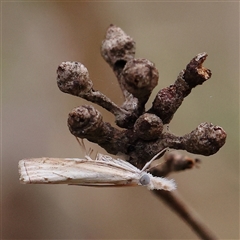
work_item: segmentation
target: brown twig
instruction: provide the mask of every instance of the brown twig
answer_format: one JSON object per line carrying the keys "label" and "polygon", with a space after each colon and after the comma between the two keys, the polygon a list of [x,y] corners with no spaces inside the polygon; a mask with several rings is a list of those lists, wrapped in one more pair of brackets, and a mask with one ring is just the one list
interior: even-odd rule
{"label": "brown twig", "polygon": [[176,213],[198,234],[201,239],[208,240],[214,240],[218,239],[215,234],[208,227],[198,215],[182,198],[178,193],[177,191],[172,192],[164,191],[160,191],[154,190],[154,194],[173,210]]}
{"label": "brown twig", "polygon": [[[180,216],[202,239],[209,240],[214,240],[218,239],[214,233],[208,227],[200,217],[181,196],[178,191],[171,192],[165,191],[158,191],[154,190],[154,194]],[[182,171],[188,169],[195,167],[199,167],[201,160],[192,158],[181,154],[177,152],[169,152],[164,154],[164,161],[160,164],[151,168],[150,167],[150,171],[153,175],[158,176],[166,176],[172,172]]]}

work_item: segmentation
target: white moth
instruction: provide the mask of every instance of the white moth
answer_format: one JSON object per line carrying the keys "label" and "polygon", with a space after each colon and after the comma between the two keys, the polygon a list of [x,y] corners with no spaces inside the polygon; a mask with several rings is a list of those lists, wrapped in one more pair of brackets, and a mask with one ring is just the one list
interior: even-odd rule
{"label": "white moth", "polygon": [[175,189],[176,187],[174,180],[170,180],[160,177],[155,177],[151,174],[147,172],[147,170],[153,160],[154,160],[162,153],[166,151],[166,148],[155,156],[140,170],[131,164],[121,159],[114,159],[108,155],[98,154],[97,155],[96,159],[91,159],[91,157],[87,155],[85,159],[73,158],[40,158],[24,159],[19,162],[19,166],[20,182],[27,184],[64,184],[88,186],[134,186],[143,185],[152,190],[154,189],[161,190],[161,189],[170,191]]}

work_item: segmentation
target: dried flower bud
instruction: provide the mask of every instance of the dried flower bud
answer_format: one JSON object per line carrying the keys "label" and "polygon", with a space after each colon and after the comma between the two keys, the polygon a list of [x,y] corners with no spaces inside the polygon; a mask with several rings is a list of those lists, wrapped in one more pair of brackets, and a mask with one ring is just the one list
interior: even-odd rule
{"label": "dried flower bud", "polygon": [[161,164],[154,166],[150,169],[151,174],[152,174],[155,176],[162,176],[160,177],[166,176],[172,172],[181,171],[188,169],[193,169],[191,168],[196,167],[198,168],[201,162],[202,161],[196,158],[195,159],[185,155],[183,155],[178,152],[172,151],[174,152],[167,152],[164,156],[164,160]]}
{"label": "dried flower bud", "polygon": [[165,156],[164,157],[166,162],[172,162],[171,171],[184,171],[182,170],[190,169],[194,167],[199,167],[201,163],[201,160],[197,158],[192,158],[186,155],[181,154],[178,152],[174,151],[172,152],[167,152]]}
{"label": "dried flower bud", "polygon": [[71,94],[76,96],[80,96],[91,90],[93,85],[92,81],[89,78],[89,74],[87,68],[82,64],[78,62],[62,62],[59,66],[57,70],[57,82],[59,89],[63,92]]}
{"label": "dried flower bud", "polygon": [[159,138],[163,130],[163,124],[160,118],[153,114],[145,113],[138,118],[134,125],[134,131],[137,136],[142,139],[147,141],[149,140],[153,140]]}
{"label": "dried flower bud", "polygon": [[190,152],[207,156],[216,153],[225,143],[227,135],[225,131],[219,126],[215,126],[211,123],[205,123],[207,122],[200,124],[197,128],[190,133],[185,135],[181,138],[184,146],[187,151]]}
{"label": "dried flower bud", "polygon": [[94,142],[105,149],[108,153],[116,154],[120,151],[125,153],[128,145],[129,145],[128,138],[127,136],[129,135],[128,131],[121,131],[111,126],[111,124],[103,121],[101,113],[92,106],[87,105],[83,105],[73,109],[69,114],[68,121],[68,126],[71,133],[75,136],[81,138],[85,138],[92,142]]}
{"label": "dried flower bud", "polygon": [[169,123],[173,117],[174,113],[175,113],[182,103],[185,97],[189,95],[192,89],[198,85],[200,85],[211,77],[211,71],[203,66],[202,65],[205,60],[207,56],[207,53],[200,53],[193,58],[187,66],[186,70],[182,70],[174,84],[173,84],[168,87],[161,89],[154,100],[152,107],[148,112],[154,113],[161,118],[164,124]]}
{"label": "dried flower bud", "polygon": [[108,64],[112,67],[118,62],[122,62],[125,63],[134,57],[135,53],[135,43],[133,39],[124,32],[121,28],[117,27],[114,25],[110,25],[110,26],[107,31],[105,39],[102,43],[101,52],[102,56]]}
{"label": "dried flower bud", "polygon": [[102,130],[102,128],[103,122],[101,113],[92,106],[85,105],[74,108],[69,114],[68,121],[68,126],[71,133],[75,136],[81,138],[87,138],[88,136],[97,135],[98,132]]}
{"label": "dried flower bud", "polygon": [[174,114],[182,103],[184,99],[184,98],[190,91],[189,92],[189,87],[185,81],[181,78],[183,73],[184,72],[181,72],[178,77],[174,84],[173,84],[168,87],[164,88],[159,91],[153,102],[152,107],[149,111],[150,112],[155,114],[161,118],[163,122],[163,124],[168,124],[171,120],[172,119]]}
{"label": "dried flower bud", "polygon": [[133,60],[128,61],[125,66],[122,73],[123,77],[123,85],[127,91],[128,91],[133,94],[133,96],[139,99],[144,99],[148,100],[148,98],[150,95],[152,91],[156,86],[158,82],[158,78],[159,76],[158,72],[153,63],[146,59],[131,59]]}
{"label": "dried flower bud", "polygon": [[198,85],[200,85],[211,77],[211,75],[212,75],[210,70],[202,66],[203,63],[206,59],[208,55],[206,54],[208,53],[202,52],[204,53],[200,53],[195,57],[193,58],[187,66],[184,74],[184,78],[185,80],[192,89]]}

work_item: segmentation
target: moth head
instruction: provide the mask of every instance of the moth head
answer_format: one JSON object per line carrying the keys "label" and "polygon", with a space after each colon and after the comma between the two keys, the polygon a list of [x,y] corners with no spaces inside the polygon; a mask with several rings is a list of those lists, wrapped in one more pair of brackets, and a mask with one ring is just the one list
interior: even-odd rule
{"label": "moth head", "polygon": [[148,174],[144,173],[140,178],[140,179],[139,181],[141,185],[148,185],[150,182],[150,176]]}

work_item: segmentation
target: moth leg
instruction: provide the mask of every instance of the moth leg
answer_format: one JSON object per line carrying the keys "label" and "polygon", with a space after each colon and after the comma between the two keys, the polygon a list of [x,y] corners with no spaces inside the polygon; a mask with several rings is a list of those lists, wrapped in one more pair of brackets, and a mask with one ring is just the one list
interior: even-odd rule
{"label": "moth leg", "polygon": [[84,154],[84,157],[89,160],[91,160],[93,159],[89,156],[92,154],[93,150],[94,149],[90,148],[87,150],[85,144],[84,145],[84,140],[82,139],[80,139],[76,137],[76,139]]}

